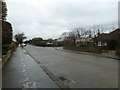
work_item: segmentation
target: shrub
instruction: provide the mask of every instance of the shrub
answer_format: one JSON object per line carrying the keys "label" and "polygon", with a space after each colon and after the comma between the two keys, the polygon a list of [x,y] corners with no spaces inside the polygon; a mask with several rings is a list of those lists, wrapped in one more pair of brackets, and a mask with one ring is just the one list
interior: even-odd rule
{"label": "shrub", "polygon": [[108,42],[108,49],[111,50],[115,50],[115,49],[117,45],[117,41],[115,39],[111,38]]}
{"label": "shrub", "polygon": [[54,42],[53,45],[53,47],[60,47],[64,45],[64,43],[62,42]]}
{"label": "shrub", "polygon": [[2,46],[2,55],[6,55],[6,53],[14,47],[16,47],[16,44],[14,43],[10,43],[12,44],[6,44]]}
{"label": "shrub", "polygon": [[76,47],[90,47],[90,45],[85,43],[76,43]]}
{"label": "shrub", "polygon": [[6,55],[6,54],[10,49],[9,45],[3,45],[2,48],[2,55]]}

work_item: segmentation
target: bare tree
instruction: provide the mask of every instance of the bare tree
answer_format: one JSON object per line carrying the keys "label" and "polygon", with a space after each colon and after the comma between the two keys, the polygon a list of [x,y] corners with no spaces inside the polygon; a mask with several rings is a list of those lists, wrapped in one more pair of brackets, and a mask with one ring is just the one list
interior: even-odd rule
{"label": "bare tree", "polygon": [[76,37],[80,39],[80,38],[84,37],[82,38],[91,37],[92,31],[90,29],[80,28],[74,28],[74,30],[76,33]]}
{"label": "bare tree", "polygon": [[77,34],[76,31],[70,31],[69,34],[68,38],[73,42],[74,45],[75,43],[77,38]]}
{"label": "bare tree", "polygon": [[[98,32],[98,28],[101,26],[96,25],[98,26],[94,26],[87,29],[85,28],[81,28],[79,27],[71,29],[71,31],[69,32],[65,32],[61,35],[64,37],[66,37],[70,40],[68,41],[73,44],[74,46],[75,44],[77,39],[86,38],[90,38],[94,37],[94,34],[95,36]],[[72,42],[70,42],[70,41],[71,41]]]}
{"label": "bare tree", "polygon": [[66,38],[69,36],[69,32],[66,32],[62,33],[61,37]]}

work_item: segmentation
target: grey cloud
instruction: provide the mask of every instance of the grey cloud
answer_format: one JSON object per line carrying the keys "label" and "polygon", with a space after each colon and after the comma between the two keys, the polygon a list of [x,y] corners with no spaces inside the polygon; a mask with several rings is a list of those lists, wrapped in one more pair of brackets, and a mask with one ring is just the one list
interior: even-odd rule
{"label": "grey cloud", "polygon": [[34,37],[35,36],[39,36],[45,38],[57,38],[63,33],[61,32],[69,31],[70,26],[71,27],[84,26],[88,26],[98,24],[116,23],[117,21],[117,0],[113,3],[106,1],[105,3],[91,2],[86,3],[74,2],[74,0],[71,2],[61,1],[63,2],[54,2],[44,3],[44,4],[39,2],[39,4],[30,4],[26,2],[15,2],[15,0],[6,2],[8,3],[8,9],[9,13],[8,14],[8,20],[13,24],[14,30],[14,34],[20,32],[25,32],[29,39]]}

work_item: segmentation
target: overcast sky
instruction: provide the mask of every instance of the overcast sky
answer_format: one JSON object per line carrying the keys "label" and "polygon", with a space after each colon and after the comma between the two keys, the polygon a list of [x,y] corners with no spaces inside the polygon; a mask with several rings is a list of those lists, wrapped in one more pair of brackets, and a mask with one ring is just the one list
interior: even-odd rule
{"label": "overcast sky", "polygon": [[21,32],[24,32],[28,39],[30,39],[34,37],[41,37],[45,39],[52,38],[59,38],[62,33],[70,30],[71,28],[76,27],[83,27],[95,25],[108,24],[116,24],[118,20],[118,1],[120,0],[9,0],[7,1],[8,11],[8,21],[12,22],[14,34]]}

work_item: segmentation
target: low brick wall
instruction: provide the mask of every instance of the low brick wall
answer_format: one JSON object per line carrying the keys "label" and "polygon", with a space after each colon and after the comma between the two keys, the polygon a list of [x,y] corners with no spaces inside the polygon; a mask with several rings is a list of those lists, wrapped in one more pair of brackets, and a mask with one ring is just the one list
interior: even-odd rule
{"label": "low brick wall", "polygon": [[116,50],[116,55],[120,56],[120,50],[118,50],[117,52]]}
{"label": "low brick wall", "polygon": [[2,68],[7,61],[8,61],[12,54],[13,53],[12,50],[9,50],[6,55],[2,58]]}
{"label": "low brick wall", "polygon": [[8,61],[11,56],[12,56],[13,52],[15,52],[18,46],[18,45],[12,47],[11,48],[7,53],[5,56],[3,56],[2,60],[0,62],[0,68],[4,66],[4,64]]}
{"label": "low brick wall", "polygon": [[72,50],[80,51],[87,52],[88,52],[101,53],[103,49],[107,48],[105,47],[63,47],[63,49]]}
{"label": "low brick wall", "polygon": [[2,59],[0,59],[0,71],[2,67]]}
{"label": "low brick wall", "polygon": [[102,50],[102,53],[114,54],[115,56],[116,52],[115,50],[114,50]]}

